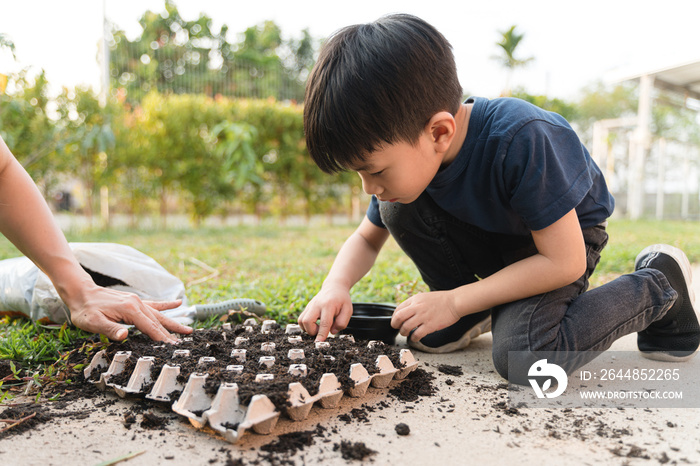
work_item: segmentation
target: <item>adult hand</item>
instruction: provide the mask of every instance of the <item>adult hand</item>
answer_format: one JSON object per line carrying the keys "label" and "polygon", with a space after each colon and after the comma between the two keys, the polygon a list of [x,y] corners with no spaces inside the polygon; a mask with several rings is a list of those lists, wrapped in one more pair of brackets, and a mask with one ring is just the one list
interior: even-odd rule
{"label": "adult hand", "polygon": [[[299,317],[298,322],[302,329],[311,335],[316,335],[316,341],[325,341],[330,333],[336,334],[347,326],[353,310],[350,295],[348,290],[341,287],[331,287],[324,287],[307,305],[305,309]],[[320,324],[316,323],[320,318]]]}
{"label": "adult hand", "polygon": [[121,341],[127,337],[128,331],[121,323],[133,325],[139,330],[154,340],[173,343],[178,341],[170,332],[182,334],[188,334],[192,332],[192,328],[178,323],[162,315],[159,311],[175,308],[181,304],[181,300],[169,301],[142,301],[136,294],[101,287],[94,285],[82,293],[78,298],[66,303],[71,311],[71,319],[74,325],[86,331],[103,334],[112,340]]}
{"label": "adult hand", "polygon": [[435,291],[427,293],[421,293],[413,296],[398,305],[393,314],[391,322],[391,327],[399,329],[400,335],[409,336],[412,341],[418,341],[429,334],[447,327],[457,322],[460,316],[455,308],[453,295],[452,291]]}

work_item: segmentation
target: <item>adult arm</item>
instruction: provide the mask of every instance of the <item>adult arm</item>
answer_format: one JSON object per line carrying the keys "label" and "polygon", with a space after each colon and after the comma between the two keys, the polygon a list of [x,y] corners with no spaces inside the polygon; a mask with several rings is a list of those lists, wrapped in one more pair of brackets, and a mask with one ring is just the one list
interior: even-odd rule
{"label": "adult arm", "polygon": [[31,178],[11,153],[4,141],[0,137],[0,231],[25,255],[50,278],[61,298],[70,310],[73,324],[87,331],[104,334],[112,340],[123,340],[129,332],[120,323],[132,324],[153,339],[159,341],[177,341],[169,332],[190,333],[192,329],[165,317],[158,311],[177,307],[181,301],[163,302],[143,302],[134,294],[99,287],[78,263],[63,234],[55,222],[51,211]]}

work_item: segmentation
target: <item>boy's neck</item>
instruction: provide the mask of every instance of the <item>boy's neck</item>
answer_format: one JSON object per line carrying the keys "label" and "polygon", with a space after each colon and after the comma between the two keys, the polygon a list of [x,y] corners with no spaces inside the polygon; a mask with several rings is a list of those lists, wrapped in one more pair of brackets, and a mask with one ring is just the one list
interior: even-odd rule
{"label": "boy's neck", "polygon": [[456,157],[462,147],[466,137],[471,111],[473,103],[463,104],[462,103],[458,111],[454,116],[456,125],[456,134],[448,150],[445,154],[441,165],[441,169],[446,168]]}

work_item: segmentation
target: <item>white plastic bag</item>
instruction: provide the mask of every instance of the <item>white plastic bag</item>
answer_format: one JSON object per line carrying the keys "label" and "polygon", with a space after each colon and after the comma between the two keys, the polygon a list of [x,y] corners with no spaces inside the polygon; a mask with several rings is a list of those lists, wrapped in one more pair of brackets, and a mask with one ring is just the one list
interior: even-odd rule
{"label": "white plastic bag", "polygon": [[[113,243],[69,243],[78,261],[93,277],[97,283],[110,288],[134,293],[144,300],[172,300],[181,299],[186,303],[185,288],[183,282],[168,272],[152,258],[129,246]],[[18,312],[36,321],[41,319],[56,323],[70,322],[70,314],[68,308],[62,301],[48,277],[26,257],[18,257],[0,261],[0,311]]]}

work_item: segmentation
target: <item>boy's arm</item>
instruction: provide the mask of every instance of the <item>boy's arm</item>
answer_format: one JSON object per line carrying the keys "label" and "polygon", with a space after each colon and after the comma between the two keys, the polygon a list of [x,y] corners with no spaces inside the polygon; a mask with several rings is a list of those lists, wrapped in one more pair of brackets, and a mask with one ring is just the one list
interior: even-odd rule
{"label": "boy's arm", "polygon": [[[345,242],[339,251],[319,293],[311,300],[299,317],[298,321],[303,330],[312,335],[317,335],[316,341],[324,341],[330,332],[335,334],[346,327],[352,314],[352,305],[350,297],[350,290],[371,268],[375,261],[378,254],[389,235],[386,229],[378,227],[365,217],[358,228]],[[320,318],[320,324],[316,323]]]}
{"label": "boy's arm", "polygon": [[413,330],[412,340],[417,341],[429,334],[453,324],[463,316],[491,308],[495,306],[551,291],[574,282],[586,271],[586,252],[582,232],[574,209],[552,225],[541,230],[532,232],[533,239],[538,251],[535,255],[514,263],[479,281],[451,290],[418,294],[401,303],[397,308],[392,319],[392,327],[399,328],[402,335],[408,335]]}
{"label": "boy's arm", "polygon": [[127,337],[127,331],[119,322],[133,324],[140,330],[155,340],[176,341],[167,330],[183,333],[191,333],[191,328],[179,324],[163,316],[158,311],[178,306],[180,301],[145,304],[134,294],[99,287],[78,263],[63,234],[56,224],[48,206],[31,178],[11,153],[0,137],[0,231],[25,255],[50,278],[59,295],[70,310],[73,324],[87,331],[102,333],[114,340],[121,340]]}

